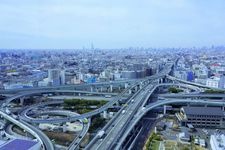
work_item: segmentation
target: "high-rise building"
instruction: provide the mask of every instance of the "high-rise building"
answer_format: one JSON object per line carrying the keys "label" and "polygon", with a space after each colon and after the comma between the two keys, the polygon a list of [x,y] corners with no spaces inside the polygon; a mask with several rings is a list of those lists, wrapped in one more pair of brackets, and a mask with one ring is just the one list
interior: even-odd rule
{"label": "high-rise building", "polygon": [[219,76],[221,77],[213,76],[212,77],[207,79],[206,81],[206,85],[210,87],[217,88],[224,88],[225,80],[224,76],[223,75]]}
{"label": "high-rise building", "polygon": [[55,86],[60,85],[60,70],[58,69],[51,69],[49,70],[48,71],[48,75],[49,83],[51,86]]}
{"label": "high-rise building", "polygon": [[60,73],[60,83],[61,85],[65,85],[66,81],[65,74],[65,70],[62,70]]}

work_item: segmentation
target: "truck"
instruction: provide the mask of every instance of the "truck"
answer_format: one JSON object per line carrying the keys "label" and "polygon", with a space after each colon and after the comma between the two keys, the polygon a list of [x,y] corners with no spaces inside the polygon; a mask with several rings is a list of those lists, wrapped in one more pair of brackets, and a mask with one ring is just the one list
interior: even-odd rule
{"label": "truck", "polygon": [[97,134],[97,136],[100,140],[105,134],[105,131],[104,130],[100,130]]}
{"label": "truck", "polygon": [[9,109],[7,107],[5,110],[6,114],[10,115],[11,113]]}
{"label": "truck", "polygon": [[88,124],[88,119],[86,118],[84,118],[83,121],[84,124]]}
{"label": "truck", "polygon": [[113,96],[109,95],[105,95],[105,98],[111,98]]}

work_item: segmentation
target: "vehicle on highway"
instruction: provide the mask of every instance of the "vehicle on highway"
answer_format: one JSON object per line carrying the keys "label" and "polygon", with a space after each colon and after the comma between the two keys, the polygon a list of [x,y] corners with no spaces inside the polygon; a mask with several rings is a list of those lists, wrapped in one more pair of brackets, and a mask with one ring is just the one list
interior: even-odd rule
{"label": "vehicle on highway", "polygon": [[100,140],[105,134],[105,131],[104,130],[100,130],[97,134],[97,136]]}
{"label": "vehicle on highway", "polygon": [[123,110],[122,113],[123,114],[127,111]]}
{"label": "vehicle on highway", "polygon": [[134,101],[134,99],[132,99],[131,102],[132,104]]}
{"label": "vehicle on highway", "polygon": [[111,98],[113,96],[109,95],[105,95],[105,98]]}
{"label": "vehicle on highway", "polygon": [[142,107],[142,111],[143,111],[147,108],[144,107]]}
{"label": "vehicle on highway", "polygon": [[87,124],[88,123],[88,119],[86,118],[84,118],[83,121],[84,124]]}
{"label": "vehicle on highway", "polygon": [[11,113],[11,112],[7,107],[5,110],[6,114],[10,115]]}

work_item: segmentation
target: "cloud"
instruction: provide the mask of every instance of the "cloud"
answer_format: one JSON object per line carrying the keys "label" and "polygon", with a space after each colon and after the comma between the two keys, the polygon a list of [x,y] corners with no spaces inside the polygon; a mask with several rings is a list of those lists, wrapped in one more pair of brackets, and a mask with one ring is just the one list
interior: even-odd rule
{"label": "cloud", "polygon": [[[103,1],[93,0],[32,0],[14,0],[10,1],[6,0],[2,0],[0,4],[0,33],[1,45],[5,47],[15,46],[22,47],[27,47],[27,43],[33,43],[34,47],[42,46],[51,47],[61,47],[65,46],[72,47],[81,47],[90,41],[96,42],[99,46],[104,45],[104,47],[127,47],[137,43],[138,45],[146,47],[151,46],[180,46],[207,45],[213,43],[222,43],[225,38],[225,32],[223,29],[225,25],[225,2],[221,0],[215,2],[202,0],[197,1],[193,0],[145,0],[141,1],[135,0],[116,0],[112,1],[108,0]],[[14,41],[21,41],[19,43]]]}

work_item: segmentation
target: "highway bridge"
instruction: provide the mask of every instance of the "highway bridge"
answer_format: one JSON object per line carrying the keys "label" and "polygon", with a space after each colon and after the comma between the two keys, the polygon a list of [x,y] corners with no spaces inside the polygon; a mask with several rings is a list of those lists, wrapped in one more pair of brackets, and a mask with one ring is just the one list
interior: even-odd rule
{"label": "highway bridge", "polygon": [[28,123],[21,120],[19,120],[19,121],[15,119],[9,115],[5,113],[2,111],[0,111],[0,115],[6,119],[7,120],[14,124],[15,124],[21,128],[28,132],[36,138],[40,142],[44,149],[49,150],[54,150],[54,147],[50,139],[41,131],[35,127],[29,124]]}
{"label": "highway bridge", "polygon": [[[111,107],[116,103],[123,98],[123,96],[131,90],[133,89],[137,90],[137,88],[142,88],[142,86],[147,85],[153,80],[164,78],[167,72],[168,73],[169,71],[171,66],[169,66],[169,67],[157,74],[142,80],[141,82],[136,82],[132,85],[126,89],[121,93],[118,95],[114,97],[105,105],[91,112],[86,113],[79,116],[68,117],[66,118],[48,119],[42,120],[44,119],[35,119],[28,116],[24,112],[25,117],[23,117],[23,120],[32,123],[59,123],[75,121],[84,118],[90,118],[90,117],[98,114]],[[12,101],[16,98],[22,97],[20,93],[18,96],[14,96],[14,97],[8,99],[7,102],[10,101]],[[37,91],[35,91],[35,94],[37,94]],[[34,94],[31,92],[27,92],[32,94]]]}
{"label": "highway bridge", "polygon": [[[124,110],[129,114],[130,112],[130,116],[134,116],[137,111],[139,106],[141,106],[141,103],[137,100],[141,98],[141,101],[146,101],[146,97],[145,99],[144,96],[149,95],[147,91],[155,87],[151,85],[148,84],[154,80],[157,80],[157,82],[162,82],[166,75],[170,73],[172,65],[168,65],[165,69],[157,74],[147,78],[139,80],[132,81],[132,85],[127,88],[120,94],[115,97],[109,102],[105,105],[98,109],[92,112],[84,114],[80,116],[71,116],[66,118],[41,120],[42,119],[27,119],[21,118],[28,122],[35,123],[58,123],[69,122],[84,118],[90,117],[94,115],[98,114],[106,109],[107,109],[120,100],[123,95],[129,92],[129,94],[131,90],[136,90],[134,91],[138,93],[133,97],[137,98],[134,102],[130,102],[133,100],[131,99],[130,98],[129,103],[133,103],[134,107],[130,107],[126,108],[128,110]],[[11,98],[7,99],[6,103],[9,103],[15,99],[33,94],[35,95],[38,93],[35,93],[37,89],[35,89],[35,91],[30,90],[30,91],[24,93],[20,93]],[[50,149],[52,148],[50,144],[48,142],[46,139],[47,143],[44,143],[45,147],[46,147]],[[102,85],[102,83],[97,83],[95,84],[90,84],[86,86]],[[33,130],[39,134],[43,138],[40,132],[34,127]],[[29,124],[21,120],[21,122],[25,125],[29,126]],[[124,122],[124,126],[121,126],[122,130],[127,124],[127,122]],[[121,116],[123,110],[120,110],[120,112],[118,116]],[[128,116],[126,115],[128,120],[132,119]],[[143,87],[146,87],[148,90],[145,91]],[[77,85],[81,87],[87,85]],[[57,88],[54,90],[59,90],[60,88],[55,87]],[[54,88],[50,88],[46,90],[51,90]],[[107,84],[113,84],[108,82],[107,82]],[[121,117],[122,119],[120,120],[123,120],[123,116]],[[127,81],[122,82],[127,83]],[[121,82],[118,82],[118,84],[121,83]],[[115,84],[117,84],[116,81]],[[34,126],[30,127],[31,128]]]}
{"label": "highway bridge", "polygon": [[82,91],[70,90],[51,90],[47,91],[43,90],[38,90],[40,91],[32,91],[20,93],[15,94],[15,95],[4,100],[5,106],[6,106],[11,102],[17,99],[18,99],[31,96],[46,94],[57,93],[77,93],[84,94],[99,95],[106,95],[115,96],[119,94],[117,93],[113,93],[97,92]]}
{"label": "highway bridge", "polygon": [[125,126],[126,130],[120,139],[114,139],[118,141],[114,146],[113,144],[114,149],[123,149],[122,146],[126,138],[131,132],[132,130],[135,126],[141,119],[145,114],[151,110],[160,106],[162,106],[166,105],[179,103],[188,104],[199,104],[205,106],[205,105],[214,106],[225,106],[225,101],[221,102],[222,101],[212,100],[202,100],[184,99],[163,99],[165,100],[158,101],[150,104],[145,107],[145,109],[143,109],[137,113],[129,124],[130,125]]}
{"label": "highway bridge", "polygon": [[[134,94],[136,95],[131,97],[129,101],[127,102],[128,106],[125,108],[121,108],[127,112],[123,113],[121,112],[123,111],[119,111],[117,116],[113,117],[116,118],[113,122],[108,123],[106,126],[109,126],[103,130],[106,132],[106,136],[103,140],[96,137],[90,143],[87,147],[86,149],[103,149],[113,149],[114,147],[114,143],[117,143],[119,138],[118,137],[123,135],[123,134],[125,130],[130,124],[130,122],[135,115],[137,113],[143,109],[145,105],[149,98],[156,89],[160,87],[177,86],[187,88],[196,91],[201,91],[201,89],[197,87],[190,85],[183,84],[165,83],[157,84],[157,82],[152,80],[151,84],[147,85]],[[117,141],[114,140],[118,139],[117,140]]]}
{"label": "highway bridge", "polygon": [[212,98],[216,99],[220,98],[218,99],[224,99],[225,101],[225,94],[216,94],[200,93],[195,93],[183,94],[185,93],[179,94],[180,93],[176,94],[161,94],[157,95],[160,97],[171,98],[186,98],[201,99]]}

